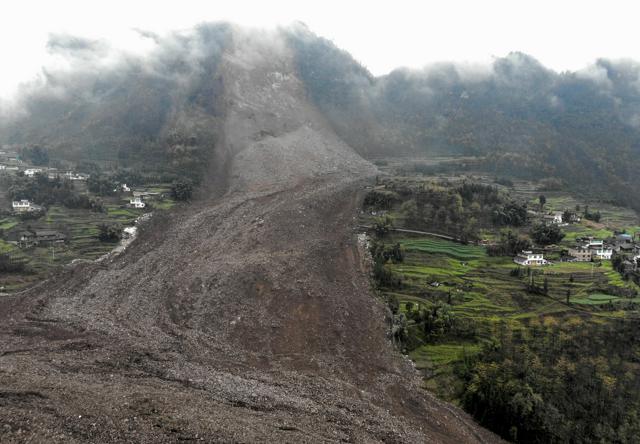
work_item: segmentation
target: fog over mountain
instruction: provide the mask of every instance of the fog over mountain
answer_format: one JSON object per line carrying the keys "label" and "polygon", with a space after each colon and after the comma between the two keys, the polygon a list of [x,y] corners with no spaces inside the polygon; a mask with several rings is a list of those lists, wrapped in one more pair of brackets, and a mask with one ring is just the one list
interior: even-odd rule
{"label": "fog over mountain", "polygon": [[498,173],[511,173],[531,178],[556,177],[564,180],[567,186],[605,190],[608,197],[639,206],[637,201],[627,201],[638,180],[630,161],[640,148],[638,126],[640,90],[640,64],[630,60],[616,61],[602,59],[580,71],[556,73],[525,54],[515,52],[494,60],[490,66],[472,66],[453,63],[441,63],[418,70],[399,69],[386,76],[374,78],[347,55],[327,41],[308,34],[297,34],[295,41],[300,71],[315,102],[321,107],[343,137],[363,152],[381,156],[403,154],[453,154],[486,156],[487,168]]}
{"label": "fog over mountain", "polygon": [[[366,156],[455,154],[487,156],[487,167],[536,178],[556,177],[565,181],[567,186],[591,187],[605,192],[607,198],[625,200],[639,181],[630,161],[640,148],[640,66],[636,61],[602,59],[578,72],[553,72],[528,55],[516,52],[495,59],[491,65],[473,65],[444,62],[420,70],[398,69],[383,77],[374,77],[345,51],[300,24],[279,30],[296,53],[296,68],[309,95],[343,139]],[[63,69],[44,69],[41,81],[25,85],[10,109],[1,135],[3,143],[41,143],[70,156],[85,150],[104,157],[147,158],[150,152],[162,163],[167,159],[167,137],[171,132],[195,136],[208,132],[221,110],[216,98],[224,87],[215,72],[222,48],[229,44],[229,24],[201,25],[191,31],[158,35],[140,32],[155,43],[153,50],[144,55],[113,54],[107,43],[66,35],[52,35],[46,48],[69,61]],[[201,139],[215,140],[215,133]],[[637,201],[627,202],[638,207]]]}

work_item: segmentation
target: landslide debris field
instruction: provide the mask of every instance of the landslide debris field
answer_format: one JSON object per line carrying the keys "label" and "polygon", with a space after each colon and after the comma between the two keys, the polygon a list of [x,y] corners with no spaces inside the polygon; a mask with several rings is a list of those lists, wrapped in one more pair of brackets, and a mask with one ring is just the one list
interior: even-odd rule
{"label": "landslide debris field", "polygon": [[354,231],[360,185],[377,171],[333,133],[322,117],[306,100],[303,85],[296,77],[289,48],[275,34],[268,39],[235,30],[232,44],[226,50],[219,70],[224,86],[224,116],[217,130],[225,136],[217,149],[208,196],[149,222],[131,247],[108,263],[78,264],[28,292],[2,298],[0,314],[0,442],[447,442],[495,442],[495,436],[475,425],[467,415],[422,390],[417,372],[388,342],[384,306],[373,297]]}

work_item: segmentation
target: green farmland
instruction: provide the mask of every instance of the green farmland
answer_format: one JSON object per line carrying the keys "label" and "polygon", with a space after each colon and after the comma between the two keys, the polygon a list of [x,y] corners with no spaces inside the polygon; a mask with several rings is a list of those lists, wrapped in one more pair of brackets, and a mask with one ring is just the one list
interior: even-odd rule
{"label": "green farmland", "polygon": [[[0,273],[0,292],[13,292],[22,290],[43,279],[57,268],[78,259],[87,260],[94,260],[111,251],[116,245],[110,242],[101,242],[98,238],[100,225],[118,225],[122,227],[131,226],[138,217],[150,211],[171,209],[176,202],[167,197],[151,200],[145,209],[136,209],[127,207],[128,198],[114,198],[104,198],[104,211],[97,212],[84,209],[72,209],[59,205],[51,205],[44,216],[34,220],[22,220],[15,216],[6,216],[0,220],[0,229],[6,239],[0,239],[0,253],[7,254],[14,260],[26,261],[27,269],[24,273]],[[53,230],[63,233],[66,237],[66,242],[50,246],[40,246],[21,249],[16,243],[20,232],[26,229],[45,230]],[[149,190],[165,194],[168,190],[168,186],[157,185]],[[12,239],[10,243],[6,238]]]}
{"label": "green farmland", "polygon": [[[401,285],[380,287],[380,292],[387,300],[394,299],[399,302],[399,311],[407,315],[409,332],[412,339],[406,351],[425,376],[425,386],[444,398],[455,402],[455,391],[459,384],[454,375],[455,366],[466,356],[471,356],[479,351],[483,344],[491,338],[502,323],[507,323],[514,329],[526,330],[529,322],[534,319],[580,315],[593,311],[593,315],[605,319],[624,315],[623,308],[640,302],[640,298],[617,296],[607,292],[633,289],[634,283],[624,282],[608,261],[601,264],[566,262],[536,269],[533,277],[513,275],[517,267],[509,257],[489,257],[483,246],[465,245],[437,238],[389,235],[384,245],[400,244],[404,252],[404,260],[398,263],[388,262],[385,266],[393,275],[401,278]],[[473,326],[473,334],[466,337],[454,334],[444,334],[437,338],[426,338],[412,322],[408,311],[430,310],[439,303],[447,303],[456,319]],[[546,280],[548,287],[548,294],[533,294],[527,291],[527,284],[531,279],[540,286]]]}

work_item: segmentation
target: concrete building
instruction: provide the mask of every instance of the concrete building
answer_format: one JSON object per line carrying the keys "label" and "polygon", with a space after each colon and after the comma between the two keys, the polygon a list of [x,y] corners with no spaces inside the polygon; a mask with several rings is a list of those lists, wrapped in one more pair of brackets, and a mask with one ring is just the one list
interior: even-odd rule
{"label": "concrete building", "polygon": [[569,248],[568,251],[569,256],[573,257],[576,261],[583,262],[590,262],[592,258],[592,252],[590,249],[583,246],[576,246],[573,248]]}
{"label": "concrete building", "polygon": [[41,207],[32,203],[28,200],[24,199],[21,200],[12,202],[12,208],[14,212],[19,213],[27,212],[32,211],[36,211],[40,209]]}
{"label": "concrete building", "polygon": [[539,266],[547,264],[547,262],[544,258],[542,253],[533,253],[532,251],[524,250],[521,253],[514,257],[513,261],[517,264],[524,266]]}
{"label": "concrete building", "polygon": [[553,212],[555,213],[544,215],[543,217],[545,221],[552,224],[561,225],[563,224],[563,220],[562,217],[563,213],[561,212]]}
{"label": "concrete building", "polygon": [[24,171],[25,176],[33,178],[36,174],[40,174],[42,171],[42,169],[33,168],[29,168]]}
{"label": "concrete building", "polygon": [[145,208],[146,204],[142,201],[142,197],[138,196],[136,196],[131,199],[130,199],[129,203],[132,207],[140,209]]}
{"label": "concrete building", "polygon": [[41,245],[51,245],[65,242],[66,236],[62,233],[52,230],[27,230],[20,233],[20,245],[23,247],[27,247]]}
{"label": "concrete building", "polygon": [[600,248],[593,248],[591,249],[592,253],[592,258],[598,260],[610,260],[612,256],[613,252],[613,249],[608,247],[602,247]]}

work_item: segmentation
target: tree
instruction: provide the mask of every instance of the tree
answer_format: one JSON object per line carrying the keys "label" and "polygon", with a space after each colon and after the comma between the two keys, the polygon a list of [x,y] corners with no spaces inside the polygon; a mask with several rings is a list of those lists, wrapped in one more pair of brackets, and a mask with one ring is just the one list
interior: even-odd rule
{"label": "tree", "polygon": [[540,195],[539,198],[540,210],[542,211],[546,202],[546,197],[544,195]]}
{"label": "tree", "polygon": [[387,235],[393,228],[393,219],[387,214],[379,217],[374,218],[373,228],[375,232],[378,236],[383,237]]}
{"label": "tree", "polygon": [[117,183],[110,179],[102,176],[92,175],[87,181],[87,186],[90,191],[95,194],[102,196],[110,196],[116,194]]}
{"label": "tree", "polygon": [[44,166],[49,164],[49,155],[48,150],[37,145],[30,147],[26,147],[21,150],[21,155],[29,160],[33,165],[40,166]]}
{"label": "tree", "polygon": [[510,225],[513,226],[520,226],[525,224],[527,220],[527,206],[514,201],[509,201],[501,207],[495,209],[492,216],[493,224],[500,226]]}
{"label": "tree", "polygon": [[590,211],[588,206],[585,206],[584,214],[584,218],[595,222],[599,222],[601,218],[601,213],[598,211],[592,212]]}
{"label": "tree", "polygon": [[526,238],[520,236],[510,230],[501,232],[501,237],[499,243],[495,245],[490,245],[487,249],[487,254],[491,256],[513,256],[521,251],[531,248],[531,242]]}
{"label": "tree", "polygon": [[98,237],[100,241],[105,242],[118,242],[122,237],[122,227],[118,225],[108,224],[102,224],[98,226],[99,232]]}
{"label": "tree", "polygon": [[562,217],[562,221],[565,223],[571,223],[575,221],[576,219],[576,214],[572,211],[567,209],[563,211]]}
{"label": "tree", "polygon": [[193,186],[191,182],[184,180],[186,181],[176,181],[172,183],[170,194],[171,192],[171,196],[174,200],[181,201],[187,201],[191,199],[193,192]]}
{"label": "tree", "polygon": [[557,225],[553,224],[548,225],[543,223],[535,225],[532,229],[530,233],[532,238],[537,244],[542,245],[547,245],[554,244],[559,242],[563,239],[565,235],[562,231]]}

